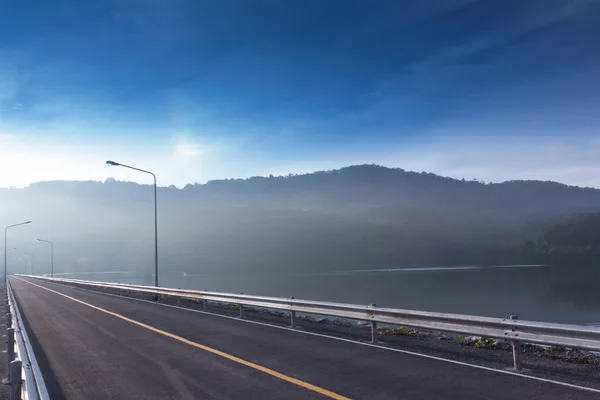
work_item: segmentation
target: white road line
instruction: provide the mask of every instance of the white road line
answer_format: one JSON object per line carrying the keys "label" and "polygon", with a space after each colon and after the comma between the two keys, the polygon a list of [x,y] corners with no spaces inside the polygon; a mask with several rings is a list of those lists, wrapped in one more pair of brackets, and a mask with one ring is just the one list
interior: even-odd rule
{"label": "white road line", "polygon": [[59,286],[66,286],[74,289],[126,299],[138,301],[202,314],[219,317],[252,324],[284,330],[297,333],[325,338],[369,347],[411,355],[474,368],[538,381],[596,393],[600,393],[600,389],[592,388],[549,379],[529,375],[525,375],[517,372],[497,369],[444,358],[405,350],[377,345],[328,335],[304,331],[293,328],[281,326],[224,315],[172,305],[120,295],[102,292],[46,281],[44,282],[49,283]]}

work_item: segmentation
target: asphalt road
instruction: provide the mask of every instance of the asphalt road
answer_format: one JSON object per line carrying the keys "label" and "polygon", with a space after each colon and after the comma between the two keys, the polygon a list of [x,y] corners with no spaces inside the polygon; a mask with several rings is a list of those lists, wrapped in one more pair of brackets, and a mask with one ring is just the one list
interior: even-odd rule
{"label": "asphalt road", "polygon": [[310,398],[405,399],[600,399],[600,394],[517,376],[311,335],[225,318],[218,316],[107,295],[36,280],[11,277],[11,282],[52,399],[306,399]]}

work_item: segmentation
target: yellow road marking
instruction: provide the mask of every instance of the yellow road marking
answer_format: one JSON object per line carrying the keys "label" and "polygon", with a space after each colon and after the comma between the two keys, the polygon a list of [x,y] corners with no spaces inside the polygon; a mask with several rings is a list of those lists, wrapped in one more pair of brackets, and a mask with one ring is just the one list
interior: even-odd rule
{"label": "yellow road marking", "polygon": [[67,295],[21,278],[14,277],[32,285],[54,293],[94,309],[100,311],[149,330],[163,335],[195,347],[238,363],[260,371],[280,379],[313,391],[336,400],[350,400],[349,398],[311,384],[295,378],[293,378],[273,370],[237,357],[224,352],[192,341],[171,333],[162,330],[132,319],[119,314],[99,307]]}

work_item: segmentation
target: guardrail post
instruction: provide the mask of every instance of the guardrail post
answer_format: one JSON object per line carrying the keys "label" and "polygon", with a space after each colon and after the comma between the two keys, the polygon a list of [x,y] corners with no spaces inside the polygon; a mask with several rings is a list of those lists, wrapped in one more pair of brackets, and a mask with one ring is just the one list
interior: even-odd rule
{"label": "guardrail post", "polygon": [[[208,302],[204,297],[203,299],[203,308],[205,312],[208,312]],[[208,290],[206,289],[201,290],[206,293]]]}
{"label": "guardrail post", "polygon": [[18,360],[13,360],[9,365],[10,398],[12,400],[21,400],[22,378],[22,361]]}
{"label": "guardrail post", "polygon": [[[377,321],[371,321],[372,340],[370,341],[374,344],[376,344],[378,339]],[[374,303],[369,306],[371,307],[376,307],[376,304]]]}
{"label": "guardrail post", "polygon": [[6,324],[7,328],[11,328],[12,326],[12,315],[9,311],[6,315]]}
{"label": "guardrail post", "polygon": [[[244,314],[244,305],[240,303],[239,306],[239,317],[242,318],[243,318]],[[240,295],[243,295],[243,293],[240,293]]]}
{"label": "guardrail post", "polygon": [[[7,331],[7,351],[9,372],[10,374],[10,365],[12,361],[13,361],[15,356],[14,351],[15,338],[14,335],[14,328],[8,328]],[[9,374],[9,378],[10,380],[10,376]]]}
{"label": "guardrail post", "polygon": [[[293,310],[292,309],[290,314],[291,316],[291,327],[294,328],[295,326],[295,324],[296,312]],[[290,300],[292,303],[295,298],[296,297],[291,297]]]}
{"label": "guardrail post", "polygon": [[[520,350],[520,342],[516,340],[514,340],[513,342],[512,340],[513,354],[513,359],[514,369],[517,370],[521,370],[520,355],[519,356]],[[510,315],[510,320],[518,320],[518,316],[514,315]],[[514,332],[514,327],[513,330]]]}

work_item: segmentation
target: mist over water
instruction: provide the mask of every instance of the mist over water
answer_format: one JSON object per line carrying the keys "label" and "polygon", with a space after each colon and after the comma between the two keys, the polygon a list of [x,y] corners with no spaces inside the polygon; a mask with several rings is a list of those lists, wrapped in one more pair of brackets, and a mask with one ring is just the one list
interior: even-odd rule
{"label": "mist over water", "polygon": [[[519,265],[477,266],[391,269],[368,271],[340,271],[333,273],[192,273],[168,274],[161,276],[162,286],[283,297],[365,304],[376,303],[378,306],[499,317],[518,315],[520,319],[583,324],[600,322],[600,294],[598,288],[600,274],[587,267]],[[144,284],[152,284],[150,275],[142,276],[131,274],[76,274],[76,278]]]}

